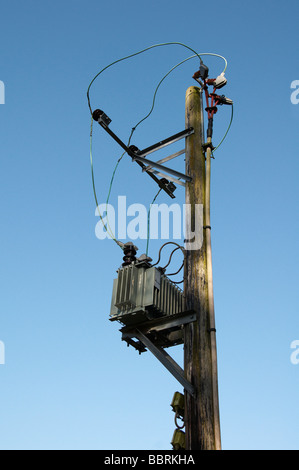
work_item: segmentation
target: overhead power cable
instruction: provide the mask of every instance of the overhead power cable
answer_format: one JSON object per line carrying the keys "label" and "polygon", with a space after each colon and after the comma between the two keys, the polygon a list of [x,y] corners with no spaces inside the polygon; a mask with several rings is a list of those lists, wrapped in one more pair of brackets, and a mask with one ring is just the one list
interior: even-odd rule
{"label": "overhead power cable", "polygon": [[173,45],[180,45],[193,52],[199,59],[202,62],[200,55],[194,50],[188,46],[182,43],[178,42],[165,42],[167,43],[162,43],[153,45],[134,53],[119,59],[113,62],[106,66],[97,73],[92,80],[89,85],[87,90],[87,94],[88,104],[91,114],[92,114],[92,110],[90,100],[90,89],[93,83],[99,76],[101,74],[106,70],[112,66],[120,62],[136,56],[152,49],[157,47]]}

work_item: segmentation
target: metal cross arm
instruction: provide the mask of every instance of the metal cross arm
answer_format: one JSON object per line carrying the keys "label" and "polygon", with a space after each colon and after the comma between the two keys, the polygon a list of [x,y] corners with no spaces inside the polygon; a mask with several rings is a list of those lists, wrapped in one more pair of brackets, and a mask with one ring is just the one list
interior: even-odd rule
{"label": "metal cross arm", "polygon": [[[98,109],[93,112],[93,119],[98,122],[101,126],[125,151],[129,156],[134,159],[135,154],[131,147],[129,147],[108,127],[111,121],[111,119],[101,110]],[[143,163],[139,161],[135,161],[142,169],[144,171],[158,184],[160,188],[164,190],[171,198],[175,198],[173,193],[177,187],[175,185],[164,178],[160,179],[155,176],[152,172],[148,171]]]}
{"label": "metal cross arm", "polygon": [[[151,169],[153,166],[184,180],[191,181],[191,178],[181,173],[166,167],[165,167],[159,163],[151,162],[143,157],[147,155],[194,133],[193,128],[189,128],[149,147],[141,151],[137,147],[133,146],[128,147],[109,127],[111,120],[102,110],[97,109],[93,113],[93,119],[99,123],[103,128],[125,151],[142,169],[145,172],[158,184],[160,188],[164,190],[171,198],[175,198],[173,193],[177,187],[173,183],[164,178],[160,179],[156,176]],[[150,166],[147,168],[148,163]]]}

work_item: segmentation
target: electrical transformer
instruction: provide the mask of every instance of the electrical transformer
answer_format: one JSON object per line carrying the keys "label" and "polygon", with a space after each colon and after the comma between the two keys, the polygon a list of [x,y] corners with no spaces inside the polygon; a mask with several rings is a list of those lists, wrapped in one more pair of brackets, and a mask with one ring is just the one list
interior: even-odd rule
{"label": "electrical transformer", "polygon": [[145,321],[165,316],[170,316],[179,313],[184,312],[184,302],[183,291],[166,276],[160,269],[153,267],[147,262],[138,262],[122,267],[118,270],[118,277],[114,280],[111,306],[110,319],[112,321],[116,320],[127,326],[138,324]]}

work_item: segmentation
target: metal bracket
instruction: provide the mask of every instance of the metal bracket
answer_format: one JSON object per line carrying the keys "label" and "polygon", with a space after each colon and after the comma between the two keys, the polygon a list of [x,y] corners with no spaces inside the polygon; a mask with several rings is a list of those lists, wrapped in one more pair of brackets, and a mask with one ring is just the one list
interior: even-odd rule
{"label": "metal bracket", "polygon": [[[145,158],[141,157],[138,154],[134,156],[133,160],[139,161],[146,164],[150,165],[150,166],[158,169],[177,177],[189,182],[192,181],[192,178],[184,174],[177,171],[164,166],[164,165],[159,164],[158,162],[154,162]],[[148,169],[144,169],[144,171],[149,171]]]}
{"label": "metal bracket", "polygon": [[[159,171],[154,170],[154,168],[150,165],[146,167],[146,171],[149,171],[159,176],[165,177],[170,181],[182,186],[185,186],[185,182],[184,182],[179,179],[174,178]],[[168,161],[173,159],[183,154],[185,154],[186,149],[185,148],[181,150],[154,163],[159,164],[163,164]]]}
{"label": "metal bracket", "polygon": [[[119,331],[123,334],[122,339],[126,339],[128,337],[134,337],[134,334],[137,328],[145,334],[150,335],[156,333],[166,333],[180,329],[184,325],[196,321],[196,316],[193,310],[182,312],[170,315],[165,315],[161,317],[154,319],[145,321],[141,323],[136,324],[136,322],[134,326],[125,326]],[[161,343],[162,347],[167,347],[167,343]]]}
{"label": "metal bracket", "polygon": [[[179,382],[193,397],[194,395],[194,389],[191,383],[186,380],[183,370],[163,348],[169,346],[169,344],[164,344],[159,335],[161,333],[177,331],[185,324],[196,321],[196,314],[192,311],[188,311],[182,313],[169,316],[165,316],[157,319],[148,321],[141,324],[136,327],[125,327],[120,330],[122,333],[122,339],[139,351],[140,354],[148,349],[162,364]],[[138,342],[134,341],[133,338],[137,338]]]}
{"label": "metal bracket", "polygon": [[[185,153],[186,151],[186,149],[185,148],[173,154],[158,161],[156,163],[160,164],[164,163],[181,155]],[[147,169],[151,169],[150,165]]]}
{"label": "metal bracket", "polygon": [[166,368],[192,396],[194,396],[194,388],[190,382],[186,379],[184,375],[184,371],[171,357],[165,350],[161,348],[156,346],[151,342],[147,336],[137,329],[135,335],[152,353]]}
{"label": "metal bracket", "polygon": [[169,181],[181,186],[186,186],[185,182],[182,181],[171,176],[165,174],[159,171],[157,171],[151,168],[148,168],[150,169],[146,170],[158,176],[161,176],[169,180]]}

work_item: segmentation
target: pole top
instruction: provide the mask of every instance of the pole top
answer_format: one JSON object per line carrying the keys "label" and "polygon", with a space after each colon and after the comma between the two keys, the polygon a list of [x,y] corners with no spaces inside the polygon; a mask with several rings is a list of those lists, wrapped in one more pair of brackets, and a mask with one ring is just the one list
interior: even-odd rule
{"label": "pole top", "polygon": [[202,88],[195,86],[191,86],[187,89],[186,94],[187,95],[194,93],[198,94],[202,94]]}

